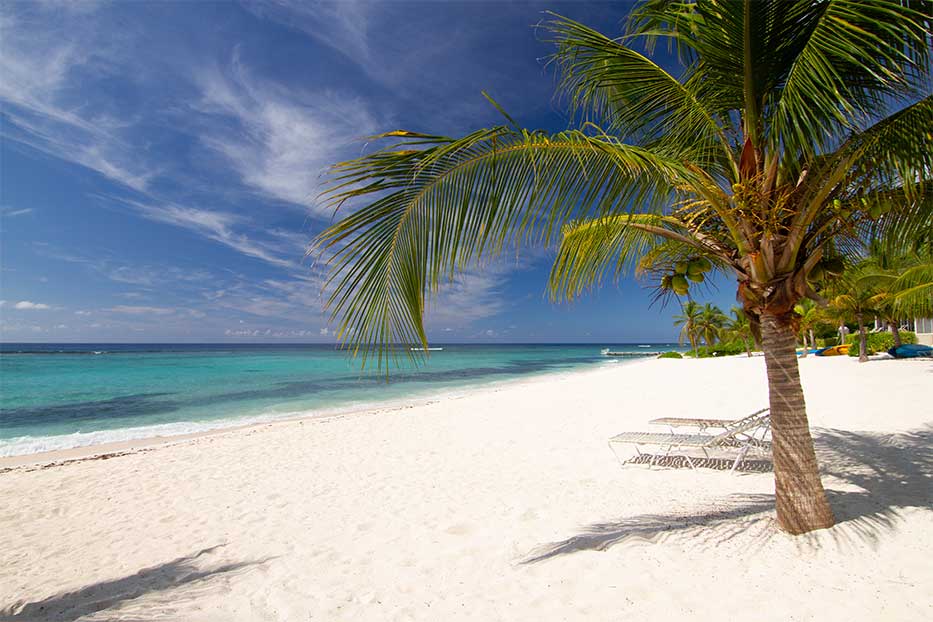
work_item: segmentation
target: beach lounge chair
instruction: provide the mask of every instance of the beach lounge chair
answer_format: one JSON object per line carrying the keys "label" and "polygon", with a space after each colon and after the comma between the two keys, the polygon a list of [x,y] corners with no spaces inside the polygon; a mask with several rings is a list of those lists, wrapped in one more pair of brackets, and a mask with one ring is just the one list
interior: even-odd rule
{"label": "beach lounge chair", "polygon": [[[770,422],[768,408],[745,418],[730,422],[720,423],[724,431],[716,435],[637,432],[625,432],[609,439],[609,446],[618,459],[614,444],[629,444],[635,446],[636,456],[620,461],[623,465],[633,462],[643,463],[648,462],[649,466],[654,466],[658,461],[674,457],[682,457],[691,468],[697,469],[697,462],[702,460],[708,463],[717,458],[727,458],[732,461],[732,472],[741,466],[750,450],[760,454],[770,453],[771,443],[765,439],[770,430]],[[660,449],[659,453],[641,451],[646,445]]]}
{"label": "beach lounge chair", "polygon": [[769,408],[763,408],[747,416],[740,419],[722,419],[700,418],[674,417],[664,417],[651,420],[648,424],[659,425],[668,425],[671,429],[671,433],[674,433],[674,428],[681,427],[696,427],[700,433],[704,433],[707,428],[719,428],[726,429],[731,425],[740,425],[747,421],[753,420],[761,414],[768,412]]}

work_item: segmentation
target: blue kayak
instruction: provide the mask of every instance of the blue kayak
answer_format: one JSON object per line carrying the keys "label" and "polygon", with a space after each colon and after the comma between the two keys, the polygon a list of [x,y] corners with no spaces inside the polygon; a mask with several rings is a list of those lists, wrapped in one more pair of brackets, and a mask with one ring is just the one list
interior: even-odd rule
{"label": "blue kayak", "polygon": [[891,348],[887,352],[896,358],[906,358],[929,357],[933,358],[933,347],[917,344],[905,344],[900,346]]}

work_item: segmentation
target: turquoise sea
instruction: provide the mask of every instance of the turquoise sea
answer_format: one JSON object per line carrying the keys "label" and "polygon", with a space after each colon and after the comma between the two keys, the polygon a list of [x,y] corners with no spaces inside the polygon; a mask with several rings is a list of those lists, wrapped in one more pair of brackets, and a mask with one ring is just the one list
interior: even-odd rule
{"label": "turquoise sea", "polygon": [[[0,457],[159,435],[179,434],[291,416],[341,412],[378,404],[424,399],[433,394],[460,390],[466,387],[624,361],[601,356],[601,345],[444,345],[418,366],[406,363],[392,370],[388,380],[376,370],[361,371],[359,361],[332,346],[298,345],[4,344],[0,346]],[[677,348],[675,344],[604,345],[613,349],[643,353]]]}

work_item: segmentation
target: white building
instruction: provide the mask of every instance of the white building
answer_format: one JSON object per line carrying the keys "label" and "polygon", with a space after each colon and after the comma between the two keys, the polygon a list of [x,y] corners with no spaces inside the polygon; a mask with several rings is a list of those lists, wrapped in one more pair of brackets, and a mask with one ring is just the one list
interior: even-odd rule
{"label": "white building", "polygon": [[912,328],[916,334],[918,343],[933,346],[933,318],[915,318],[912,323],[913,324]]}

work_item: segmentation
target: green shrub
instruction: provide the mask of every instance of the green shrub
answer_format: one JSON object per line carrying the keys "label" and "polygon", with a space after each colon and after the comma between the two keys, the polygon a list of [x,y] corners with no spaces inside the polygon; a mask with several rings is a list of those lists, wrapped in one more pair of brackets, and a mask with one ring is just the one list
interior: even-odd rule
{"label": "green shrub", "polygon": [[[871,332],[867,333],[866,346],[868,355],[874,354],[887,351],[894,346],[893,336],[889,330],[884,332]],[[851,344],[849,351],[849,356],[859,357],[859,335],[856,330],[854,333],[847,336],[847,343]],[[915,333],[908,331],[900,331],[901,340],[903,344],[912,344],[916,343],[916,337]]]}
{"label": "green shrub", "polygon": [[740,340],[736,341],[719,343],[712,346],[703,346],[697,349],[697,354],[699,358],[704,358],[722,356],[726,356],[746,353],[746,345]]}
{"label": "green shrub", "polygon": [[681,359],[684,357],[678,352],[673,351],[669,351],[663,353],[658,356],[658,358],[663,359]]}

